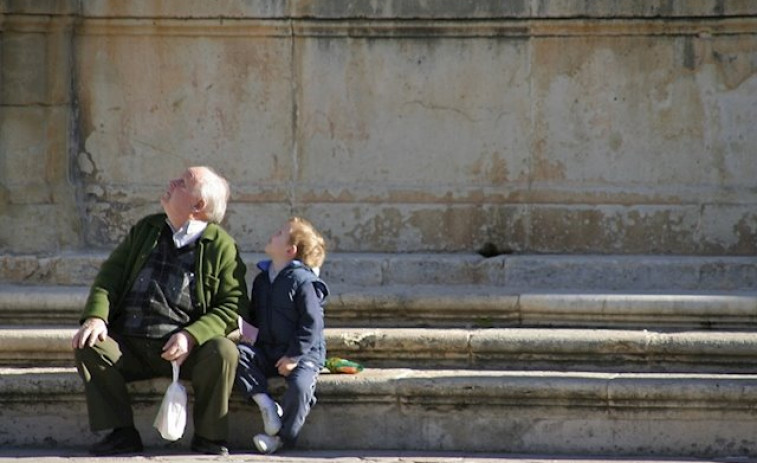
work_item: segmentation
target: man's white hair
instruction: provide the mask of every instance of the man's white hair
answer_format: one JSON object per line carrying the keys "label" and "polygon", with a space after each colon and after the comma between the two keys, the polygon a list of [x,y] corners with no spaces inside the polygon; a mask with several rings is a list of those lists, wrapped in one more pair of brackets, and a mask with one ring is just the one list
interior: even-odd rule
{"label": "man's white hair", "polygon": [[230,189],[227,180],[220,176],[216,171],[209,167],[202,166],[199,168],[204,170],[205,174],[199,179],[198,192],[200,196],[205,203],[205,211],[209,222],[214,223],[220,223],[224,218],[228,201],[230,196]]}

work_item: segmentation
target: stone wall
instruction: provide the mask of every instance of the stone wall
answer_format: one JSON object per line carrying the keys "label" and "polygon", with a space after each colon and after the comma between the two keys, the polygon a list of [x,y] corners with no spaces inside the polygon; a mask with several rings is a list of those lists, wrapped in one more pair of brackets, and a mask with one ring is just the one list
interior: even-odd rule
{"label": "stone wall", "polygon": [[0,0],[0,216],[0,252],[41,253],[113,246],[138,216],[160,209],[157,200],[169,178],[189,165],[211,164],[232,181],[233,197],[226,224],[245,251],[259,251],[278,224],[292,213],[306,216],[325,232],[334,251],[476,251],[488,243],[491,251],[566,253],[751,254],[757,250],[757,129],[757,4],[750,0],[508,1],[409,0],[383,1],[188,1]]}

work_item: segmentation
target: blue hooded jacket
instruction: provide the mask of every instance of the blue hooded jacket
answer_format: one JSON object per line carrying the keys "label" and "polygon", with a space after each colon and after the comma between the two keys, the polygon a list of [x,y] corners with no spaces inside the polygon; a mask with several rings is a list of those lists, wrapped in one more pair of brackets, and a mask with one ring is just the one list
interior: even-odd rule
{"label": "blue hooded jacket", "polygon": [[270,259],[257,264],[261,272],[255,278],[252,285],[250,313],[248,321],[259,329],[255,346],[265,352],[267,356],[275,360],[285,356],[297,361],[305,357],[321,365],[325,362],[326,352],[324,332],[324,305],[329,292],[327,285],[308,267],[296,259],[277,274],[272,283],[269,278]]}

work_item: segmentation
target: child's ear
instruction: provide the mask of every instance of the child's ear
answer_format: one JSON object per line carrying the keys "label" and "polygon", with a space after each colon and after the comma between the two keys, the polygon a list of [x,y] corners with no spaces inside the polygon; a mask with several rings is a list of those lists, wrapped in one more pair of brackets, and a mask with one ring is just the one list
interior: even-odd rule
{"label": "child's ear", "polygon": [[289,245],[287,249],[287,253],[289,258],[294,258],[297,254],[297,246],[295,245]]}

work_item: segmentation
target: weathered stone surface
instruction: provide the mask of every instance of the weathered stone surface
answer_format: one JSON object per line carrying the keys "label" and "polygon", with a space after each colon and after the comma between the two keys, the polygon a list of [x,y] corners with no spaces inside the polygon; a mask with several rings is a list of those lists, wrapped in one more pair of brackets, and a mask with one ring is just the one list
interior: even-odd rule
{"label": "weathered stone surface", "polygon": [[[325,335],[328,354],[359,362],[367,368],[459,368],[492,370],[541,370],[619,372],[695,373],[750,374],[757,372],[757,338],[752,333],[719,331],[668,333],[658,331],[606,329],[502,328],[496,329],[326,328]],[[41,327],[0,327],[0,366],[74,366],[70,343],[76,328],[50,328]]]}
{"label": "weathered stone surface", "polygon": [[595,2],[579,0],[541,0],[533,3],[535,11],[542,15],[550,17],[573,17],[577,16],[602,17],[656,17],[660,16],[673,17],[679,17],[718,15],[732,15],[749,14],[754,12],[754,5],[747,0],[703,0],[691,2],[673,2],[665,0],[653,0],[642,2]]}
{"label": "weathered stone surface", "polygon": [[[49,140],[74,189],[67,191],[68,202],[56,201],[62,216],[76,216],[82,225],[75,237],[31,241],[24,249],[46,252],[80,243],[95,247],[111,247],[139,215],[158,208],[157,199],[168,178],[190,164],[212,164],[231,180],[234,193],[227,224],[245,251],[259,251],[267,240],[269,227],[291,214],[307,215],[328,236],[333,250],[354,252],[475,251],[486,246],[496,250],[556,253],[751,254],[757,251],[757,218],[751,207],[757,199],[751,184],[757,170],[752,154],[757,138],[749,123],[757,118],[755,64],[757,10],[749,1],[653,2],[355,2],[137,2],[5,2],[3,9],[3,120],[18,106],[61,104],[71,116],[70,124],[51,126],[43,136]],[[0,153],[13,166],[35,145],[27,135],[36,127],[32,121],[19,119]],[[2,185],[0,201],[43,194],[28,180]],[[0,249],[13,250],[16,243],[0,242]]]}
{"label": "weathered stone surface", "polygon": [[22,34],[3,39],[2,56],[3,66],[2,70],[3,84],[1,96],[3,104],[34,103],[46,102],[47,90],[46,82],[48,63],[48,58],[45,49],[46,36],[42,34]]}
{"label": "weathered stone surface", "polygon": [[[682,195],[687,188],[701,185],[697,193],[705,195],[711,190],[711,200],[718,200],[719,183],[743,185],[751,173],[744,162],[744,146],[755,146],[755,134],[738,129],[734,121],[753,116],[755,111],[752,99],[737,101],[733,96],[742,91],[751,93],[757,84],[750,76],[755,71],[740,72],[739,60],[749,61],[755,50],[755,37],[739,36],[735,38],[691,37],[648,38],[644,37],[584,37],[535,40],[532,48],[534,93],[539,129],[537,139],[538,152],[531,153],[543,168],[534,173],[534,180],[571,184],[617,185],[627,194],[655,184],[663,194]],[[729,145],[726,141],[734,130],[741,134],[741,145]],[[603,79],[598,69],[613,70],[613,79]],[[735,63],[724,60],[725,54]]]}
{"label": "weathered stone surface", "polygon": [[80,225],[76,218],[63,212],[59,204],[36,204],[28,206],[20,205],[11,205],[3,210],[3,227],[0,233],[0,243],[11,251],[21,253],[38,252],[42,249],[50,250],[77,247],[80,243],[79,239]]}
{"label": "weathered stone surface", "polygon": [[[68,213],[64,206],[73,202],[72,189],[66,182],[67,162],[66,152],[67,144],[66,134],[70,121],[70,114],[65,107],[56,106],[47,108],[35,106],[3,108],[1,119],[3,123],[0,129],[0,145],[6,154],[0,158],[0,180],[7,191],[6,202],[13,204],[48,204],[61,203],[61,213]],[[78,220],[75,213],[71,215],[73,219]]]}
{"label": "weathered stone surface", "polygon": [[86,202],[90,220],[87,239],[94,244],[115,242],[139,216],[152,208],[159,210],[158,198],[168,181],[189,164],[210,164],[230,180],[238,207],[229,208],[229,229],[242,237],[246,247],[262,248],[268,236],[253,232],[258,222],[270,223],[275,217],[262,211],[271,208],[288,216],[287,205],[258,205],[260,195],[264,202],[288,199],[285,187],[282,194],[268,193],[291,181],[292,169],[289,58],[290,43],[276,39],[262,39],[250,48],[248,39],[241,37],[207,39],[202,46],[203,52],[198,52],[194,38],[178,37],[163,42],[159,35],[141,36],[137,41],[130,35],[109,36],[98,41],[85,30],[78,40],[78,71],[89,77],[78,80],[82,108],[82,149],[78,172],[87,188]]}
{"label": "weathered stone surface", "polygon": [[[628,328],[669,330],[693,329],[752,330],[757,323],[757,294],[753,291],[708,291],[686,292],[669,290],[665,292],[631,291],[567,291],[503,288],[486,285],[349,285],[333,284],[325,314],[327,326],[339,328],[360,327],[442,327],[465,328],[516,327],[557,327]],[[22,326],[27,325],[42,326],[56,323],[71,326],[76,325],[89,290],[89,286],[50,286],[35,284],[0,285],[0,325]],[[20,265],[12,271],[28,276],[31,282],[41,269]]]}
{"label": "weathered stone surface", "polygon": [[[715,256],[577,255],[502,255],[488,259],[475,254],[406,253],[398,254],[331,252],[322,268],[323,278],[331,285],[358,288],[368,291],[372,288],[397,285],[406,287],[436,285],[454,293],[455,287],[480,285],[482,290],[530,291],[534,290],[591,292],[612,291],[675,293],[695,292],[750,291],[757,289],[757,261],[752,257]],[[0,283],[9,284],[90,286],[109,250],[84,252],[62,252],[51,255],[19,254],[0,255]],[[257,274],[256,264],[267,256],[256,253],[243,253],[242,257],[247,266],[249,281]]]}
{"label": "weathered stone surface", "polygon": [[43,251],[47,252],[80,247],[81,239],[81,229],[80,218],[75,206],[74,189],[67,179],[67,132],[70,121],[68,110],[61,106],[46,107],[34,106],[0,107],[0,191],[0,214],[3,224],[0,228],[0,249],[12,253],[33,253]]}
{"label": "weathered stone surface", "polygon": [[0,12],[7,13],[34,15],[56,15],[73,14],[77,12],[80,6],[79,2],[71,1],[47,0],[3,0],[0,4]]}
{"label": "weathered stone surface", "polygon": [[[128,3],[105,3],[94,1],[81,2],[81,11],[87,16],[122,16],[128,14],[138,17],[208,17],[241,18],[252,16],[259,17],[285,17],[326,19],[355,18],[451,19],[464,18],[476,19],[545,17],[554,18],[590,17],[594,18],[637,17],[655,18],[660,17],[735,16],[753,13],[754,8],[750,0],[705,0],[693,2],[672,2],[668,0],[659,0],[616,2],[589,2],[582,0],[495,1],[459,2],[455,0],[437,0],[430,2],[419,0],[388,0],[381,2],[368,2],[357,0],[321,0],[317,2],[306,0],[273,1],[261,0],[240,2],[227,0],[210,3],[199,0],[172,0],[157,2],[146,0],[135,0]],[[52,13],[75,12],[76,3],[47,0],[4,0],[5,10],[16,12],[46,14]]]}
{"label": "weathered stone surface", "polygon": [[156,2],[148,0],[137,0],[129,4],[105,3],[94,1],[88,1],[82,2],[82,13],[89,17],[115,17],[127,15],[150,18],[154,17],[209,18],[223,18],[232,19],[252,17],[286,17],[293,1],[289,0],[280,1],[258,0],[240,2],[235,0],[223,0],[211,2],[200,0],[172,0]]}
{"label": "weathered stone surface", "polygon": [[46,252],[78,247],[81,243],[80,217],[76,205],[76,191],[70,183],[68,175],[68,149],[72,122],[70,102],[71,63],[70,46],[71,21],[68,17],[32,15],[6,18],[0,24],[3,31],[0,46],[0,164],[0,214],[4,223],[0,230],[0,249],[11,253]]}
{"label": "weathered stone surface", "polygon": [[67,16],[25,16],[8,19],[1,27],[5,30],[1,58],[3,65],[0,71],[4,83],[0,92],[0,101],[4,105],[66,105],[70,104],[71,60],[70,35],[73,21]]}
{"label": "weathered stone surface", "polygon": [[[299,448],[330,449],[385,449],[486,451],[538,454],[712,456],[748,456],[754,445],[755,424],[754,409],[757,378],[753,375],[684,375],[535,372],[491,372],[450,370],[424,371],[396,370],[367,370],[357,375],[320,375],[317,405],[313,410],[298,442]],[[88,430],[82,383],[73,369],[23,370],[3,368],[0,384],[0,435],[4,446],[84,446],[96,439]],[[168,380],[156,380],[136,383],[132,385],[136,423],[149,447],[165,445],[150,427]],[[231,403],[231,446],[249,449],[249,428],[262,429],[259,412],[236,395]],[[192,436],[192,422],[188,419],[187,436]],[[366,438],[366,433],[382,438]]]}

